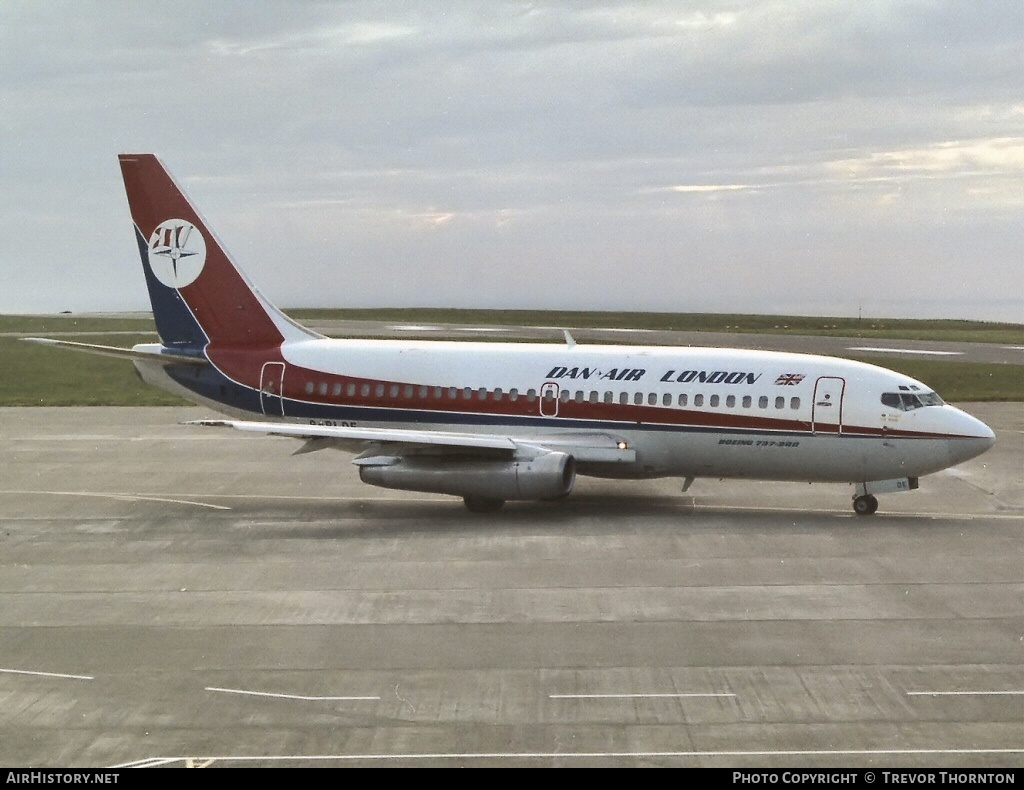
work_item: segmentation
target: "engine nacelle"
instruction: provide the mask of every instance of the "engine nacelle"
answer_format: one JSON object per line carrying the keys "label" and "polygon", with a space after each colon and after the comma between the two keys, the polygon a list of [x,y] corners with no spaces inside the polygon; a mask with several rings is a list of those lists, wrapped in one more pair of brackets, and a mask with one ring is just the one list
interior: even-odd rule
{"label": "engine nacelle", "polygon": [[564,453],[552,452],[531,459],[503,461],[471,460],[451,460],[428,456],[405,456],[393,459],[391,463],[361,465],[359,473],[362,482],[385,488],[501,500],[533,500],[556,499],[570,494],[575,481],[575,463],[572,456]]}

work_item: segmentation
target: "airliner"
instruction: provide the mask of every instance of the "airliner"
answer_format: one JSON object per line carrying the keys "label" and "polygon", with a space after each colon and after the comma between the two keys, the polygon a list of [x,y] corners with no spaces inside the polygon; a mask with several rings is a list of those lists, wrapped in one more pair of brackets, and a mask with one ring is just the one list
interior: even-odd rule
{"label": "airliner", "polygon": [[685,492],[698,477],[853,484],[853,512],[867,516],[878,510],[877,494],[916,490],[919,478],[977,457],[994,445],[994,433],[983,422],[946,403],[932,389],[908,376],[861,362],[816,355],[702,347],[656,347],[578,344],[567,330],[559,343],[510,343],[329,338],[301,326],[270,303],[239,268],[158,158],[151,154],[121,154],[119,160],[160,343],[139,344],[130,349],[40,338],[36,342],[132,360],[142,380],[229,417],[192,422],[302,440],[296,454],[332,448],[351,453],[362,482],[383,488],[459,496],[471,512],[494,512],[510,500],[555,501],[571,495],[577,475],[619,479],[680,478]]}

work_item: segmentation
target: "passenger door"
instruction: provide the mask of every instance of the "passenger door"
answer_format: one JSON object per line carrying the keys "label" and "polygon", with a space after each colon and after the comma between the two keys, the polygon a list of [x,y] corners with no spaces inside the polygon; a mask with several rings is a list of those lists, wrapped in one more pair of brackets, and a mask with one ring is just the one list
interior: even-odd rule
{"label": "passenger door", "polygon": [[285,370],[285,364],[280,362],[269,362],[264,364],[261,373],[260,397],[262,412],[268,416],[284,416],[283,398],[283,378]]}
{"label": "passenger door", "polygon": [[845,379],[838,377],[820,377],[816,380],[812,410],[812,431],[818,433],[842,433],[842,421],[843,399],[845,388]]}
{"label": "passenger door", "polygon": [[552,382],[546,382],[541,387],[539,405],[541,416],[555,417],[558,413],[559,395],[559,384]]}

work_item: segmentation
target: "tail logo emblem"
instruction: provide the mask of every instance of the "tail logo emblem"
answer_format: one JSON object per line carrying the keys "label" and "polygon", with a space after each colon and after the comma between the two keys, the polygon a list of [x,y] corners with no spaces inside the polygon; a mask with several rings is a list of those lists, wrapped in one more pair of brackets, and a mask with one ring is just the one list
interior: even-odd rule
{"label": "tail logo emblem", "polygon": [[162,283],[172,288],[181,288],[193,282],[202,271],[206,256],[206,244],[201,232],[189,222],[179,219],[170,219],[159,224],[149,239],[149,263],[155,277]]}

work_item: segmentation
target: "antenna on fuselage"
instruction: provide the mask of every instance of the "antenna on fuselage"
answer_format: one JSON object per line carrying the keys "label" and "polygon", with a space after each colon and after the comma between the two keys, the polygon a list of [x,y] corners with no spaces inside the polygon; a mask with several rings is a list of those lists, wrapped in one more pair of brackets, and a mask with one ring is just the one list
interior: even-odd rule
{"label": "antenna on fuselage", "polygon": [[576,341],[571,334],[568,329],[563,329],[563,332],[567,346],[571,349],[576,345]]}

